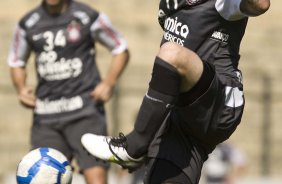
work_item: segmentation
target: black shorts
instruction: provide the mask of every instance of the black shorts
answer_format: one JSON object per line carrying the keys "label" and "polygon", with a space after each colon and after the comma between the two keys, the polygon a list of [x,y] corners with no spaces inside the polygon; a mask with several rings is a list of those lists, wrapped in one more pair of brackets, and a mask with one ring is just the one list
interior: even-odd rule
{"label": "black shorts", "polygon": [[[148,154],[149,158],[155,158],[167,160],[181,169],[188,177],[191,183],[198,183],[200,176],[203,163],[208,158],[208,154],[212,152],[216,145],[228,139],[235,130],[241,119],[244,107],[244,99],[242,89],[242,84],[235,78],[225,75],[216,72],[214,66],[208,62],[204,62],[204,72],[198,84],[190,91],[179,96],[179,103],[174,106],[165,120],[161,128],[150,146]],[[209,85],[205,81],[211,78]],[[187,96],[192,96],[192,99],[187,99]]]}
{"label": "black shorts", "polygon": [[83,170],[95,166],[101,166],[105,168],[109,168],[109,164],[103,161],[97,159],[92,156],[90,156],[82,146],[81,141],[81,136],[86,133],[90,133],[103,135],[107,135],[107,130],[105,118],[105,115],[98,112],[92,114],[92,115],[66,122],[62,122],[61,123],[59,119],[58,122],[50,124],[43,124],[34,120],[31,135],[31,143],[33,148],[44,147],[50,147],[56,149],[60,151],[70,160],[73,158],[75,158],[79,166],[80,170]]}
{"label": "black shorts", "polygon": [[149,159],[147,164],[147,169],[145,173],[145,177],[144,184],[192,184],[189,179],[183,171],[178,167],[172,163],[166,160],[160,159]]}

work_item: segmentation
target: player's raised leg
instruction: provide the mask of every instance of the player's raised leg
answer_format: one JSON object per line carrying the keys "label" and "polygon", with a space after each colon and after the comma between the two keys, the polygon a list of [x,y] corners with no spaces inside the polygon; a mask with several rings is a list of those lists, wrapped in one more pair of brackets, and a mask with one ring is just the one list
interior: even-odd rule
{"label": "player's raised leg", "polygon": [[190,90],[197,82],[200,78],[203,70],[203,64],[199,57],[193,52],[174,43],[168,42],[163,44],[155,61],[153,69],[152,76],[147,94],[144,96],[135,124],[134,129],[126,136],[122,136],[114,138],[110,137],[99,136],[91,134],[87,134],[82,137],[82,145],[93,155],[104,160],[115,162],[125,167],[134,161],[135,163],[140,162],[142,157],[146,154],[148,147],[150,143],[161,126],[166,116],[169,115],[170,109],[174,104],[180,92]]}

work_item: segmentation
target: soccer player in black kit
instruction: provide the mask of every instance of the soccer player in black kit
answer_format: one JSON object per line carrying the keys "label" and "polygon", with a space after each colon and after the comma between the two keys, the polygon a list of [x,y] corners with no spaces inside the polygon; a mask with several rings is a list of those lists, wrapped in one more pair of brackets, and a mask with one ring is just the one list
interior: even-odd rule
{"label": "soccer player in black kit", "polygon": [[[79,2],[70,0],[43,0],[42,4],[32,10],[28,13],[20,20],[16,30],[10,51],[8,61],[11,71],[11,75],[18,94],[19,101],[25,106],[33,109],[33,123],[31,133],[31,140],[32,148],[43,147],[50,147],[59,150],[71,160],[74,156],[86,180],[87,184],[103,184],[107,183],[107,171],[110,164],[103,161],[99,161],[88,154],[86,150],[82,147],[80,139],[82,135],[89,132],[101,135],[107,135],[107,128],[103,103],[108,101],[112,95],[115,84],[125,68],[129,58],[127,43],[123,36],[115,29],[106,15]],[[112,56],[112,60],[108,72],[103,79],[100,76],[95,57],[96,53],[95,44],[99,43],[107,48]],[[35,52],[35,64],[38,82],[35,95],[26,82],[27,71],[25,70],[29,56],[31,52]]]}
{"label": "soccer player in black kit", "polygon": [[238,67],[240,57],[239,52],[240,44],[246,28],[248,17],[260,15],[267,11],[270,5],[270,0],[161,0],[159,8],[159,22],[164,31],[163,39],[153,67],[152,76],[147,93],[144,97],[133,130],[125,136],[121,133],[119,137],[108,137],[91,134],[85,134],[82,138],[82,143],[89,153],[105,160],[117,163],[124,167],[132,170],[142,162],[146,163],[147,169],[144,180],[145,183],[153,184],[168,183],[195,184],[199,182],[203,163],[218,144],[229,138],[241,121],[244,105],[243,87],[241,73]]}

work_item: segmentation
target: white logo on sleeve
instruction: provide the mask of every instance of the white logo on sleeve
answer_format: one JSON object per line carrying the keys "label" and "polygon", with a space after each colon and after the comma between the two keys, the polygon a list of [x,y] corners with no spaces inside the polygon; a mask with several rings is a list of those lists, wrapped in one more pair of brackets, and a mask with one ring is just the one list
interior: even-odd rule
{"label": "white logo on sleeve", "polygon": [[88,24],[90,21],[91,21],[89,16],[84,12],[80,11],[76,11],[75,13],[74,11],[74,17],[79,18],[84,25]]}
{"label": "white logo on sleeve", "polygon": [[40,15],[39,14],[35,12],[35,13],[32,14],[25,23],[25,26],[29,28],[30,28],[36,24],[40,19]]}

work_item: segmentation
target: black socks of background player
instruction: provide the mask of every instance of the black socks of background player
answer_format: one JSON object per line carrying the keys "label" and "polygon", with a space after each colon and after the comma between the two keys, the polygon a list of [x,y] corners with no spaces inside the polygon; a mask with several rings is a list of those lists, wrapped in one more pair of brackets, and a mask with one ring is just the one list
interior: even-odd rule
{"label": "black socks of background player", "polygon": [[130,156],[134,158],[138,158],[144,155],[147,151],[148,147],[150,143],[161,126],[170,109],[168,108],[171,104],[175,103],[177,97],[179,93],[181,78],[175,67],[157,57],[154,64],[151,80],[149,84],[149,88],[147,93],[144,97],[140,108],[137,117],[133,131],[126,136],[127,140],[127,151]]}

